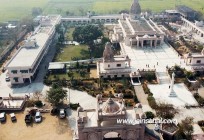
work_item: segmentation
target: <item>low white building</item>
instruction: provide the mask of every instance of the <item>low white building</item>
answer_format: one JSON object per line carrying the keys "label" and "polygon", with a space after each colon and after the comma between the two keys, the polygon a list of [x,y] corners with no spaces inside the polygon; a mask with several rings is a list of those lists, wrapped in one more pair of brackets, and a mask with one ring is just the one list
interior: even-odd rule
{"label": "low white building", "polygon": [[204,69],[204,48],[201,53],[189,53],[184,55],[184,60],[186,64],[187,65],[191,66],[194,71],[203,71]]}
{"label": "low white building", "polygon": [[55,26],[61,22],[61,16],[59,15],[50,15],[48,16],[42,16],[40,21],[40,25],[36,28],[34,32],[32,32],[30,36],[24,42],[24,46],[23,44],[20,48],[14,55],[8,63],[7,62],[6,69],[8,70],[8,74],[12,85],[14,84],[31,83],[32,81],[36,76],[38,69],[38,67],[41,61],[47,52],[54,36],[55,34]]}

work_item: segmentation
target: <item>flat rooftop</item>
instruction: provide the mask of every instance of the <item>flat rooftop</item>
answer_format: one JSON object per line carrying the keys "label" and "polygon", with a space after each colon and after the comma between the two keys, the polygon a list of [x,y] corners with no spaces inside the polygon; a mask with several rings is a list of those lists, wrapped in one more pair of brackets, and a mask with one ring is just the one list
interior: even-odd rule
{"label": "flat rooftop", "polygon": [[31,37],[31,39],[35,39],[37,43],[37,47],[30,48],[26,47],[21,47],[19,51],[17,53],[12,59],[10,63],[9,63],[7,67],[31,67],[35,62],[35,61],[40,53],[44,48],[44,46],[49,37],[49,35],[45,33],[37,33],[37,34]]}
{"label": "flat rooftop", "polygon": [[133,28],[136,32],[141,31],[153,31],[153,30],[146,21],[141,19],[142,20],[130,20],[130,23]]}
{"label": "flat rooftop", "polygon": [[120,20],[122,25],[122,26],[127,34],[131,34],[131,32],[125,20]]}
{"label": "flat rooftop", "polygon": [[[47,41],[54,30],[56,24],[57,24],[59,16],[57,15],[53,16],[54,15],[50,16],[45,16],[50,18],[46,21],[50,23],[49,25],[36,28],[36,30],[32,33],[34,34],[30,36],[29,40],[35,40],[37,45],[36,47],[32,47],[22,46],[19,51],[16,52],[16,53],[11,60],[7,65],[7,67],[28,67],[28,68],[32,67],[35,63],[35,62],[43,50]],[[44,18],[44,16],[42,20],[44,22],[46,22]]]}

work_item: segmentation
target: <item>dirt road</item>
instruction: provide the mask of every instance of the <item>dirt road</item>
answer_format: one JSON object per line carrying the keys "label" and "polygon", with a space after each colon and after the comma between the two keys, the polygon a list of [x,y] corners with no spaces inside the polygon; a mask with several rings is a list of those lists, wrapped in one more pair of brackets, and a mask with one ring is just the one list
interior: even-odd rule
{"label": "dirt road", "polygon": [[18,122],[12,123],[10,119],[10,116],[7,115],[7,119],[6,123],[1,123],[0,126],[0,140],[46,140],[72,140],[72,134],[71,130],[68,125],[67,119],[62,120],[57,118],[56,116],[51,116],[48,112],[47,114],[43,113],[42,115],[43,117],[43,121],[40,123],[39,124],[33,123],[30,125],[26,125],[24,121],[24,116],[26,115],[22,113],[18,113],[17,115],[16,113],[17,121]]}

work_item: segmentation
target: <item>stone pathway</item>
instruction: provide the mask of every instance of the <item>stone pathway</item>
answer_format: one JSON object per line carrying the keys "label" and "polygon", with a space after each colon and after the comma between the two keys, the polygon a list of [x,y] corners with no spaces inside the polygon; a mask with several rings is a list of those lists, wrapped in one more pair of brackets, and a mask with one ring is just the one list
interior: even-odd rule
{"label": "stone pathway", "polygon": [[156,72],[156,73],[158,80],[159,84],[170,84],[170,78],[168,74],[166,73],[168,72]]}
{"label": "stone pathway", "polygon": [[142,105],[148,105],[148,103],[147,99],[148,95],[144,93],[144,91],[142,85],[138,85],[140,86],[134,86],[134,87],[136,94],[137,97],[139,101]]}

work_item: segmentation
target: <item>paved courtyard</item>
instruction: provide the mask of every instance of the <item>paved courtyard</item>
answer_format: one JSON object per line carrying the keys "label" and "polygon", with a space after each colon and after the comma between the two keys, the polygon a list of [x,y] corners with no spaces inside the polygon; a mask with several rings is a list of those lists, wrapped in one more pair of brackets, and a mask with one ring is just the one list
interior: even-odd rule
{"label": "paved courtyard", "polygon": [[176,107],[184,107],[186,105],[196,105],[197,107],[198,103],[197,102],[190,91],[186,88],[184,84],[174,84],[173,89],[173,90],[177,96],[178,97],[169,97],[170,90],[169,88],[169,84],[160,84],[156,85],[148,85],[149,88],[157,102],[158,103],[165,103],[172,104]]}
{"label": "paved courtyard", "polygon": [[170,67],[175,65],[176,64],[186,68],[186,69],[190,69],[190,67],[186,66],[183,59],[180,58],[180,57],[175,50],[166,44],[164,42],[164,44],[155,48],[148,47],[140,48],[136,48],[134,45],[133,47],[125,46],[125,44],[122,44],[122,51],[124,54],[128,54],[128,55],[131,60],[131,65],[135,70],[140,69],[147,69],[146,65],[149,65],[149,68],[152,69],[156,68],[159,71],[165,71],[166,67],[166,66]]}

